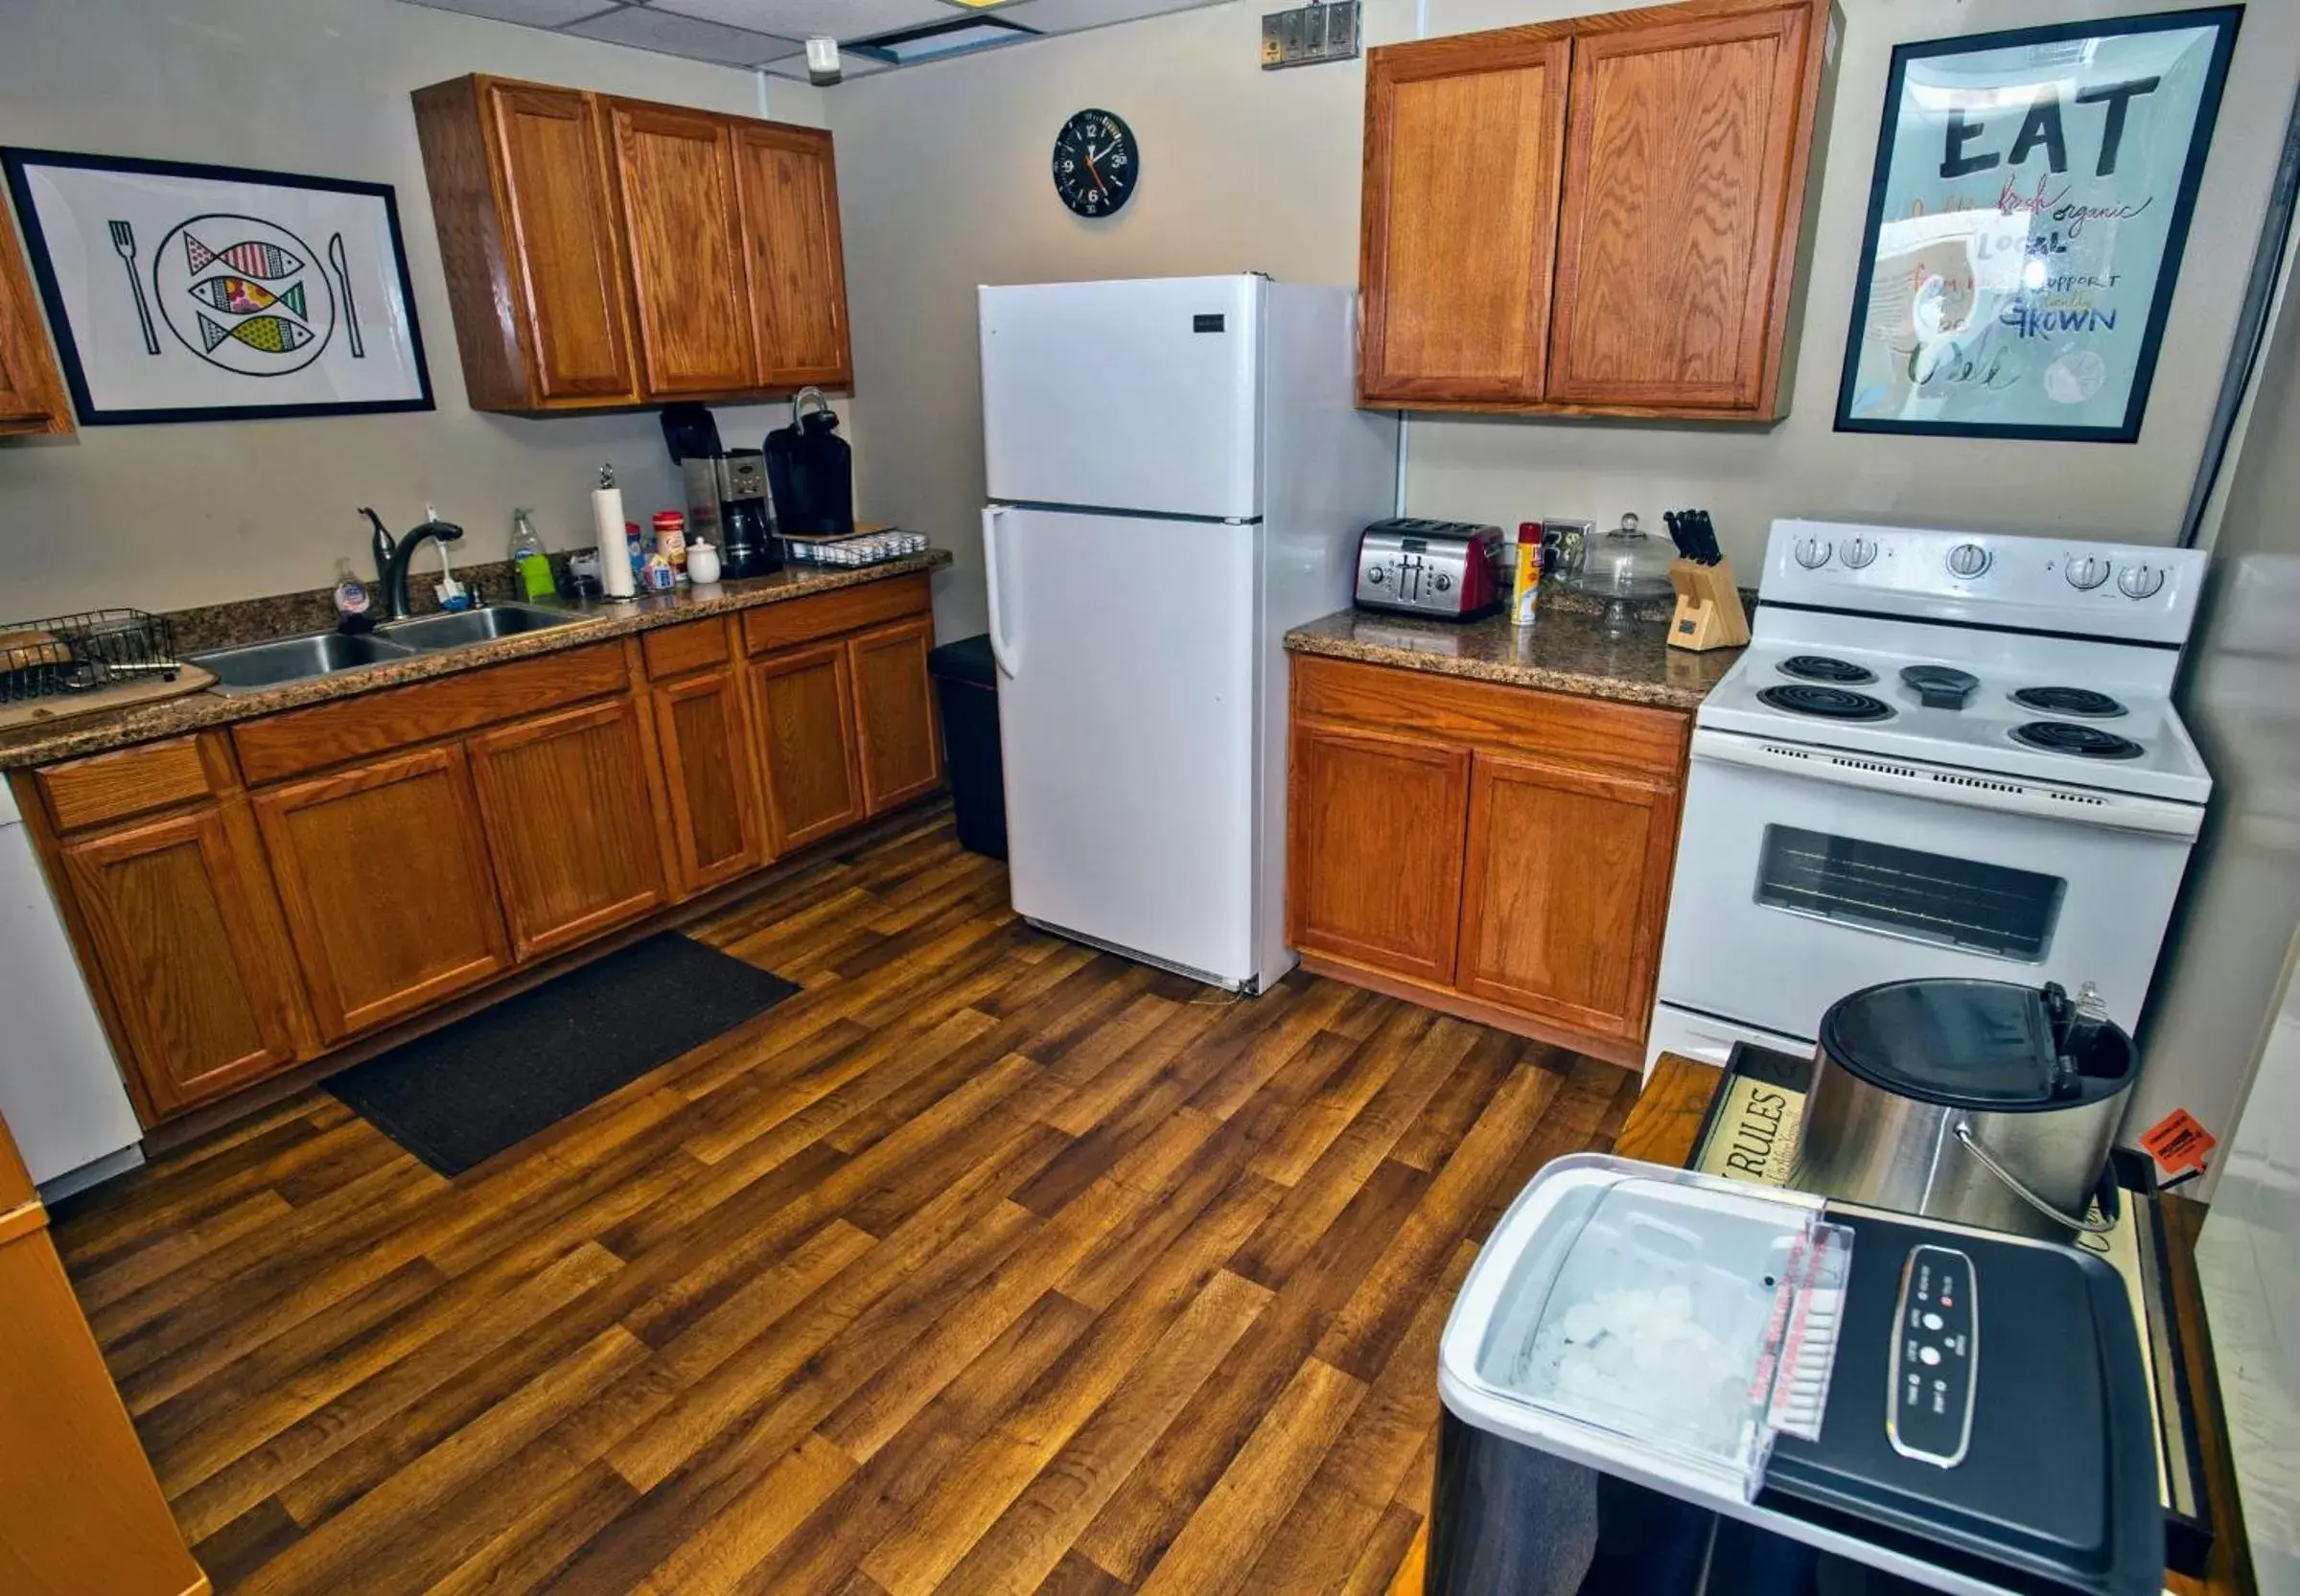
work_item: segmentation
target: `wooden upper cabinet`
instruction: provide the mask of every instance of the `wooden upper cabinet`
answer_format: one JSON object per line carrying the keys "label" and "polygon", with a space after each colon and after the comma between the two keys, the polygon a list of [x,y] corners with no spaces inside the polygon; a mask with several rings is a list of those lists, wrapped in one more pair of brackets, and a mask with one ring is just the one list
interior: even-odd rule
{"label": "wooden upper cabinet", "polygon": [[474,76],[421,89],[414,96],[418,131],[469,397],[475,408],[518,411],[637,403],[639,399],[601,118],[596,99],[575,91]]}
{"label": "wooden upper cabinet", "polygon": [[1557,295],[1547,392],[1555,401],[1592,405],[1694,406],[1770,413],[1774,406],[1791,281],[1812,114],[1805,85],[1818,83],[1818,50],[1807,47],[1826,17],[1805,0],[1723,15],[1599,35],[1574,41],[1571,126],[1560,227]]}
{"label": "wooden upper cabinet", "polygon": [[1533,401],[1542,398],[1571,44],[1564,38],[1526,38],[1496,47],[1475,35],[1399,51],[1377,51],[1369,66],[1361,264],[1365,300],[1359,377],[1364,401]]}
{"label": "wooden upper cabinet", "polygon": [[1588,1034],[1640,1044],[1646,1034],[1675,846],[1678,789],[1674,779],[1601,772],[1479,752],[1472,768],[1458,970],[1453,983],[1461,992]]}
{"label": "wooden upper cabinet", "polygon": [[737,222],[733,139],[730,119],[673,107],[619,100],[608,102],[627,254],[638,315],[643,385],[651,398],[741,391],[756,386],[751,314]]}
{"label": "wooden upper cabinet", "polygon": [[0,202],[0,434],[70,432],[73,420],[44,325],[39,306],[7,206]]}
{"label": "wooden upper cabinet", "polygon": [[655,909],[664,900],[661,857],[648,794],[646,756],[636,706],[629,698],[619,698],[512,725],[473,738],[469,745],[481,816],[515,954],[523,960],[558,951]]}
{"label": "wooden upper cabinet", "polygon": [[476,409],[525,412],[636,405],[675,399],[776,396],[804,386],[849,387],[851,371],[832,141],[827,131],[476,75],[416,90],[413,103],[467,388]]}
{"label": "wooden upper cabinet", "polygon": [[830,133],[824,130],[740,121],[734,125],[734,153],[741,229],[758,383],[765,387],[846,386],[852,379],[835,164]]}
{"label": "wooden upper cabinet", "polygon": [[59,854],[97,969],[108,989],[129,1073],[149,1120],[163,1117],[237,1088],[293,1062],[295,1052],[288,963],[261,866],[236,846],[221,812],[211,806],[63,844]]}
{"label": "wooden upper cabinet", "polygon": [[512,962],[463,748],[452,745],[416,752],[256,794],[253,802],[317,1027],[330,1042],[408,1015],[493,977]]}
{"label": "wooden upper cabinet", "polygon": [[1781,414],[1783,365],[1828,25],[1830,0],[1689,0],[1681,4],[1388,46],[1369,52],[1361,260],[1360,400],[1403,406],[1735,420],[1773,419]]}

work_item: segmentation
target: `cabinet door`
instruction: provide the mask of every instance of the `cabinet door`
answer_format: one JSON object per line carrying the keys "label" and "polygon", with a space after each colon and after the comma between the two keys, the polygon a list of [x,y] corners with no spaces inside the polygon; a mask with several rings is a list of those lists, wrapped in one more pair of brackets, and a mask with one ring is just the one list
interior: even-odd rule
{"label": "cabinet door", "polygon": [[475,737],[469,745],[480,812],[515,954],[522,960],[558,951],[652,910],[663,901],[661,861],[647,787],[644,746],[634,703],[620,698],[517,724]]}
{"label": "cabinet door", "polygon": [[1678,790],[1673,782],[1565,769],[1535,761],[1478,754],[1473,768],[1457,987],[1466,993],[1589,1033],[1638,1043],[1646,1033],[1675,844]]}
{"label": "cabinet door", "polygon": [[1462,879],[1462,843],[1470,754],[1460,750],[1336,729],[1296,718],[1291,741],[1289,867],[1289,939],[1303,953],[1323,953],[1425,982],[1446,983],[1452,978]]}
{"label": "cabinet door", "polygon": [[687,896],[739,876],[763,864],[767,857],[766,828],[752,773],[739,677],[732,667],[660,684],[652,690],[655,725],[670,811],[680,893]]}
{"label": "cabinet door", "polygon": [[863,790],[868,812],[874,816],[935,790],[942,780],[941,753],[934,696],[926,659],[932,644],[932,620],[918,619],[868,632],[848,641]]}
{"label": "cabinet door", "polygon": [[0,433],[68,432],[73,428],[71,417],[39,307],[6,204],[0,202]]}
{"label": "cabinet door", "polygon": [[330,1042],[407,1015],[505,970],[511,962],[463,749],[453,746],[417,752],[258,794],[253,800],[318,1028]]}
{"label": "cabinet door", "polygon": [[1540,399],[1548,330],[1569,46],[1564,38],[1500,43],[1478,35],[1379,51],[1369,67],[1361,259],[1364,302],[1359,385],[1365,400],[1487,402]]}
{"label": "cabinet door", "polygon": [[845,643],[833,642],[768,657],[752,666],[755,701],[764,750],[763,762],[776,851],[785,852],[853,824],[866,817],[859,763],[848,652]]}
{"label": "cabinet door", "polygon": [[639,328],[643,385],[648,397],[736,391],[754,386],[751,319],[737,224],[732,130],[726,119],[671,107],[618,101],[611,103],[623,225]]}
{"label": "cabinet door", "polygon": [[596,101],[577,91],[496,82],[486,88],[500,172],[502,207],[519,288],[534,400],[636,398],[637,390],[627,329],[625,298],[604,166]]}
{"label": "cabinet door", "polygon": [[758,123],[737,123],[733,136],[744,259],[748,276],[758,384],[765,387],[845,386],[852,382],[833,142],[828,131]]}
{"label": "cabinet door", "polygon": [[154,1112],[165,1115],[224,1093],[293,1062],[290,958],[254,895],[264,890],[259,866],[234,849],[222,815],[211,807],[64,844],[60,858],[128,1051],[128,1063]]}
{"label": "cabinet door", "polygon": [[1812,0],[1798,0],[1737,14],[1590,35],[1576,39],[1547,393],[1568,404],[1770,409],[1777,381],[1777,348],[1794,265],[1795,220],[1809,140],[1806,58],[1815,15]]}

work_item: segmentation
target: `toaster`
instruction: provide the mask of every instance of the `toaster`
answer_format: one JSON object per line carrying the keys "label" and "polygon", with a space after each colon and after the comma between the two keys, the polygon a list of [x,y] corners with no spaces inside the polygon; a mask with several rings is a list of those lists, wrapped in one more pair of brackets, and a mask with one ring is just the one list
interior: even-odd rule
{"label": "toaster", "polygon": [[1490,613],[1502,607],[1506,583],[1502,574],[1506,549],[1499,526],[1401,517],[1366,525],[1359,539],[1355,601],[1358,607],[1464,620]]}

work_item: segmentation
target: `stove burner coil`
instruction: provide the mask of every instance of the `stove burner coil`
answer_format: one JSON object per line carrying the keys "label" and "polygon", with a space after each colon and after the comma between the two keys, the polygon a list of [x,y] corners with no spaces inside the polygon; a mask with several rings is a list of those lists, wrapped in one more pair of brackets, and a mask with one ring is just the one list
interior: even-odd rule
{"label": "stove burner coil", "polygon": [[2122,760],[2139,757],[2145,751],[2141,744],[2092,726],[2049,721],[2027,723],[2011,730],[2013,740],[2031,748],[2085,758]]}
{"label": "stove burner coil", "polygon": [[1825,656],[1799,655],[1780,661],[1777,668],[1782,674],[1804,681],[1849,685],[1871,683],[1877,680],[1875,673],[1852,662]]}
{"label": "stove burner coil", "polygon": [[1797,714],[1840,721],[1876,721],[1891,718],[1894,712],[1885,702],[1866,694],[1823,685],[1792,684],[1764,688],[1756,694],[1759,701],[1771,706]]}
{"label": "stove burner coil", "polygon": [[2108,695],[2090,688],[2067,686],[2042,686],[2017,689],[2010,695],[2013,703],[2048,714],[2096,718],[2112,718],[2126,715],[2127,707]]}

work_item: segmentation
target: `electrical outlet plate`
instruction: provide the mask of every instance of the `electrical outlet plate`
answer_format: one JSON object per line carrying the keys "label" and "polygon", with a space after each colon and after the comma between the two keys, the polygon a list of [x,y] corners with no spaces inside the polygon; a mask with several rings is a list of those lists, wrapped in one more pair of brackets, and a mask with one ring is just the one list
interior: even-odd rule
{"label": "electrical outlet plate", "polygon": [[1310,4],[1266,14],[1263,19],[1262,64],[1264,71],[1356,58],[1360,53],[1360,0],[1314,0]]}

